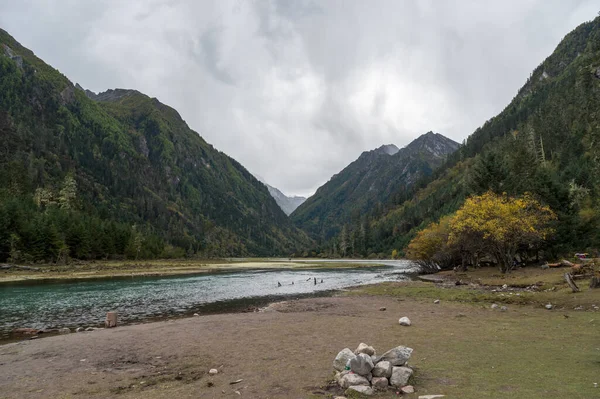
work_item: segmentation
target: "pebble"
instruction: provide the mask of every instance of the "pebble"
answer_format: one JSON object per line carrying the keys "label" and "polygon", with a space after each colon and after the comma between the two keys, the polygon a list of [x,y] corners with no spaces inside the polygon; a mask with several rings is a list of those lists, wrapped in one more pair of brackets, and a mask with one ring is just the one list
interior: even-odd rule
{"label": "pebble", "polygon": [[210,369],[209,371],[209,375],[214,375],[218,374],[218,370],[213,368],[214,369]]}
{"label": "pebble", "polygon": [[441,398],[445,396],[446,395],[422,395],[417,398],[419,399],[432,399]]}
{"label": "pebble", "polygon": [[382,311],[386,311],[386,307],[380,307],[379,310]]}
{"label": "pebble", "polygon": [[411,394],[415,392],[414,387],[412,385],[409,385],[402,387],[400,391],[404,394]]}
{"label": "pebble", "polygon": [[496,304],[492,304],[491,307],[491,309],[496,309],[500,306]]}
{"label": "pebble", "polygon": [[508,310],[509,309],[505,306],[501,306],[500,308],[501,312],[502,310],[503,312]]}
{"label": "pebble", "polygon": [[439,304],[440,302],[439,298],[438,300],[437,298],[435,301],[434,299],[434,304]]}
{"label": "pebble", "polygon": [[553,309],[553,305],[549,303],[545,305],[545,308],[549,310]]}
{"label": "pebble", "polygon": [[409,318],[407,317],[403,317],[399,319],[399,324],[403,326],[411,326],[411,322]]}

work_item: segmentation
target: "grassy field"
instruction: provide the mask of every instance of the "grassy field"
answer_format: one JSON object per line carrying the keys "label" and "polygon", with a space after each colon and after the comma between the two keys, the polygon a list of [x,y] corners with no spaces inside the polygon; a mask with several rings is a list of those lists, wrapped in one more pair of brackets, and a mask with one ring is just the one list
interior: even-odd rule
{"label": "grassy field", "polygon": [[0,282],[32,281],[50,279],[75,279],[98,278],[130,276],[144,276],[177,275],[250,269],[292,269],[339,268],[373,267],[376,263],[327,262],[317,259],[313,260],[307,259],[296,260],[259,258],[245,258],[243,259],[215,259],[201,260],[191,259],[136,261],[103,261],[77,262],[66,265],[34,265],[33,268],[38,270],[24,270],[18,269],[0,270]]}

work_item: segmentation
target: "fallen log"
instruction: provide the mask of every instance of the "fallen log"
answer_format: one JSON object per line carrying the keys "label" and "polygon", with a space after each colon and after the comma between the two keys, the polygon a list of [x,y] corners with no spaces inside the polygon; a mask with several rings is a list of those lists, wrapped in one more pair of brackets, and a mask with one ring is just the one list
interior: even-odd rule
{"label": "fallen log", "polygon": [[572,275],[569,273],[565,273],[564,276],[565,281],[566,281],[572,290],[572,292],[578,292],[580,291],[578,287],[573,280]]}
{"label": "fallen log", "polygon": [[0,269],[3,270],[8,270],[13,268],[23,270],[35,271],[39,271],[41,269],[37,267],[26,266],[22,266],[10,264],[0,264]]}

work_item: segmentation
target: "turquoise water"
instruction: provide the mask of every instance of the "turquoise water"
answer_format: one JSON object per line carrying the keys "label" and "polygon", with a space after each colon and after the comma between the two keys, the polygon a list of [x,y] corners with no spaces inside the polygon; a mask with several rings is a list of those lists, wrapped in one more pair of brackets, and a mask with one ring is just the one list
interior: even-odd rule
{"label": "turquoise water", "polygon": [[118,311],[120,324],[131,323],[195,313],[210,313],[236,310],[250,306],[259,306],[278,299],[316,295],[325,295],[329,292],[347,287],[386,281],[407,279],[407,272],[413,272],[412,265],[406,261],[394,261],[385,266],[366,268],[302,270],[252,270],[227,273],[206,274],[170,277],[141,277],[50,283],[31,285],[0,285],[0,334],[2,338],[8,338],[12,330],[23,327],[44,329],[85,327],[102,325],[106,311]]}

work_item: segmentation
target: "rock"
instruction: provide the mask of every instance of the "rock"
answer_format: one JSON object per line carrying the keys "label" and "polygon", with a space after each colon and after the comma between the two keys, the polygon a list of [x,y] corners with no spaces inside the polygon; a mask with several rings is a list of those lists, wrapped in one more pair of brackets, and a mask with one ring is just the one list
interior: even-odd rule
{"label": "rock", "polygon": [[422,395],[417,398],[419,399],[434,399],[443,397],[446,395]]}
{"label": "rock", "polygon": [[88,327],[84,330],[87,331],[93,331],[97,329],[93,327],[92,327]]}
{"label": "rock", "polygon": [[115,312],[107,312],[105,323],[105,327],[110,328],[116,327],[117,325],[117,313]]}
{"label": "rock", "polygon": [[501,309],[499,310],[504,312],[508,310],[509,309],[505,306],[501,306],[500,308]]}
{"label": "rock", "polygon": [[348,399],[346,397],[342,396],[336,396],[332,399]]}
{"label": "rock", "polygon": [[408,385],[403,387],[399,390],[403,393],[401,394],[411,394],[415,392],[414,387],[412,385]]}
{"label": "rock", "polygon": [[367,386],[350,386],[345,392],[346,395],[350,395],[354,394],[359,393],[363,395],[370,396],[374,395],[374,391],[371,387]]}
{"label": "rock", "polygon": [[198,313],[194,313],[193,316],[197,316],[196,317],[200,315]]}
{"label": "rock", "polygon": [[345,375],[350,373],[350,371],[348,370],[344,370],[340,372],[336,372],[335,376],[334,378],[337,383],[337,384],[341,386],[341,380]]}
{"label": "rock", "polygon": [[370,386],[370,384],[368,380],[364,377],[357,374],[351,373],[346,373],[340,380],[339,385],[343,388],[345,389],[354,386],[362,385],[366,386]]}
{"label": "rock", "polygon": [[600,67],[596,69],[595,74],[594,74],[596,78],[600,78]]}
{"label": "rock", "polygon": [[496,309],[500,306],[496,304],[492,304],[491,307],[491,309]]}
{"label": "rock", "polygon": [[67,334],[71,333],[71,330],[69,328],[65,327],[63,328],[61,328],[58,330],[59,334]]}
{"label": "rock", "polygon": [[218,370],[216,369],[210,369],[209,371],[209,375],[214,375],[218,374]]}
{"label": "rock", "polygon": [[75,332],[80,333],[78,332],[83,332],[84,330],[84,328],[83,327],[79,327],[77,328],[76,328]]}
{"label": "rock", "polygon": [[373,376],[376,377],[382,377],[389,378],[391,377],[392,369],[392,364],[388,361],[381,361],[377,363],[376,363],[372,371]]}
{"label": "rock", "polygon": [[385,377],[374,377],[371,382],[373,388],[379,390],[386,390],[389,384],[388,379]]}
{"label": "rock", "polygon": [[413,370],[407,367],[393,367],[392,372],[390,379],[390,385],[398,388],[407,385],[409,380],[413,373]]}
{"label": "rock", "polygon": [[336,357],[333,362],[333,368],[338,371],[341,371],[345,369],[346,365],[350,359],[354,358],[357,356],[348,348],[346,348],[341,351],[340,351]]}
{"label": "rock", "polygon": [[26,335],[34,335],[41,331],[40,330],[33,328],[17,328],[12,331],[13,334]]}
{"label": "rock", "polygon": [[375,349],[371,346],[368,345],[364,343],[360,343],[356,350],[353,352],[357,355],[361,353],[368,354],[366,355],[373,356],[375,353]]}
{"label": "rock", "polygon": [[366,377],[370,373],[374,366],[373,362],[370,356],[364,353],[360,353],[354,358],[350,359],[350,370],[355,373]]}
{"label": "rock", "polygon": [[407,317],[401,317],[399,320],[399,324],[403,326],[410,326],[411,324],[411,322],[409,318]]}
{"label": "rock", "polygon": [[380,306],[379,311],[386,311],[386,307],[381,307]]}
{"label": "rock", "polygon": [[545,307],[548,311],[549,310],[553,309],[553,305],[549,303],[545,305]]}
{"label": "rock", "polygon": [[437,298],[435,301],[434,299],[434,304],[439,304],[440,302],[439,298],[438,300]]}
{"label": "rock", "polygon": [[503,284],[502,289],[506,290],[508,287],[508,285],[507,284]]}
{"label": "rock", "polygon": [[414,349],[407,347],[403,346],[399,346],[386,352],[381,356],[377,359],[377,364],[382,361],[386,361],[390,362],[392,366],[401,366],[405,364],[409,359]]}

